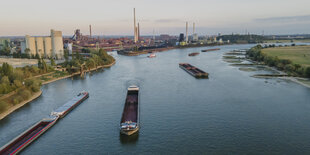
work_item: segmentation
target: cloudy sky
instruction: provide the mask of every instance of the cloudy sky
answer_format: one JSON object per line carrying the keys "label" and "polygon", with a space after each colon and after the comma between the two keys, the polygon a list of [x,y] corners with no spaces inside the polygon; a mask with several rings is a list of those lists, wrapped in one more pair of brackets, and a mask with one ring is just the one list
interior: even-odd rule
{"label": "cloudy sky", "polygon": [[178,34],[185,31],[185,22],[188,21],[190,25],[190,29],[192,32],[192,23],[196,22],[197,32],[201,35],[223,33],[221,34],[234,33],[245,33],[247,31],[253,33],[262,34],[263,30],[267,34],[283,34],[310,33],[310,0],[1,0],[0,19],[0,36],[28,35],[48,35],[51,28],[63,31],[63,35],[71,35],[77,27],[85,34],[89,34],[88,27],[90,23],[93,28],[93,34],[100,35],[133,35],[133,8],[136,8],[137,19],[140,23],[142,35],[152,34],[154,29],[156,34]]}

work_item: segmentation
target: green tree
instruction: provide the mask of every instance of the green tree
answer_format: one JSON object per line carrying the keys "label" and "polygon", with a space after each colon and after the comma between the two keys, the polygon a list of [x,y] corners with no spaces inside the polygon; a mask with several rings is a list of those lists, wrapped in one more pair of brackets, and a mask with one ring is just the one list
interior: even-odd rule
{"label": "green tree", "polygon": [[69,59],[69,50],[67,49],[64,50],[64,55],[65,61],[68,61]]}
{"label": "green tree", "polygon": [[55,60],[52,58],[50,59],[51,63],[52,66],[56,66]]}
{"label": "green tree", "polygon": [[42,69],[44,73],[48,72],[48,68],[46,63],[44,59],[42,59]]}
{"label": "green tree", "polygon": [[13,67],[7,63],[3,63],[1,69],[1,75],[4,76],[10,76],[13,72]]}
{"label": "green tree", "polygon": [[40,57],[38,60],[38,68],[42,69],[42,63]]}

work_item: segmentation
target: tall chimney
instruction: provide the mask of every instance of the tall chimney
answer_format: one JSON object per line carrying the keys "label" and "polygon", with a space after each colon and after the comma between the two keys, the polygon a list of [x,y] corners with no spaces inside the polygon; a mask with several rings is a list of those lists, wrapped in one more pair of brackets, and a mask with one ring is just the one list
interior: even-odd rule
{"label": "tall chimney", "polygon": [[140,27],[138,22],[138,30],[137,35],[138,33],[137,37],[137,40],[140,40]]}
{"label": "tall chimney", "polygon": [[134,43],[137,43],[138,39],[137,41],[137,32],[136,21],[135,8],[134,8],[133,12],[134,10]]}
{"label": "tall chimney", "polygon": [[90,38],[92,38],[92,34],[91,25],[89,25],[90,34]]}
{"label": "tall chimney", "polygon": [[186,22],[186,43],[188,43],[188,22]]}
{"label": "tall chimney", "polygon": [[195,33],[195,23],[193,23],[193,36]]}

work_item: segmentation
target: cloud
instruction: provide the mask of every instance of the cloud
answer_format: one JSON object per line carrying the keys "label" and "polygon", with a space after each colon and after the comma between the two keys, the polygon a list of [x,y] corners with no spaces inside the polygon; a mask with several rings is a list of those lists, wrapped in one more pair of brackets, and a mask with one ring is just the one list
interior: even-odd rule
{"label": "cloud", "polygon": [[304,15],[302,16],[288,16],[276,17],[264,18],[260,18],[254,19],[254,21],[261,22],[306,22],[310,21],[310,15]]}

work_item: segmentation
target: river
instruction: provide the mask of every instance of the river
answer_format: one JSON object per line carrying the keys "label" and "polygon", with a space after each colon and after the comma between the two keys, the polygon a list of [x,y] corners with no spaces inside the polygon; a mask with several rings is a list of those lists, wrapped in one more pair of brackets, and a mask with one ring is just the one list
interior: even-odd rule
{"label": "river", "polygon": [[[199,52],[202,48],[175,49],[165,52],[157,53],[157,57],[151,59],[143,55],[132,57],[123,56],[112,53],[118,62],[109,69],[88,74],[84,80],[78,77],[61,80],[42,86],[43,93],[41,97],[16,111],[0,122],[0,147],[49,114],[52,110],[64,104],[80,91],[84,90],[89,91],[90,97],[62,119],[37,140],[24,150],[21,154],[126,154],[169,154],[203,154],[207,153],[226,154],[276,153],[283,154],[310,154],[310,89],[289,81],[277,79],[262,79],[250,77],[256,72],[244,72],[222,60],[223,54],[231,50],[248,48],[255,45],[231,45],[227,46],[220,46],[221,50],[203,53],[195,57],[187,57],[190,52]],[[137,84],[140,88],[141,127],[139,134],[129,137],[125,137],[119,134],[119,125],[126,95],[126,88],[132,84]],[[181,62],[187,62],[209,73],[209,79],[196,79],[177,66]]]}

